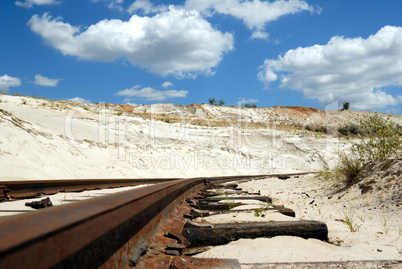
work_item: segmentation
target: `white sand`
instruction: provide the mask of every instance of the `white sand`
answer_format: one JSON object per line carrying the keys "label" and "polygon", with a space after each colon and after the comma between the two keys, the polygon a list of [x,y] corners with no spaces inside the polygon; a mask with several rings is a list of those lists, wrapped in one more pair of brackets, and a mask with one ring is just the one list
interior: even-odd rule
{"label": "white sand", "polygon": [[[270,178],[261,180],[254,180],[238,185],[249,192],[261,191],[261,195],[268,195],[272,197],[275,204],[282,204],[296,212],[297,219],[316,220],[327,224],[329,232],[329,243],[313,239],[306,240],[301,238],[289,236],[280,236],[272,238],[244,239],[234,241],[224,246],[217,246],[208,251],[197,255],[197,257],[214,258],[228,258],[239,259],[240,263],[296,262],[319,261],[372,260],[402,259],[402,253],[398,253],[402,248],[402,209],[394,205],[383,205],[378,202],[378,193],[373,195],[362,198],[359,192],[350,193],[342,192],[332,194],[337,189],[329,182],[320,181],[312,176],[303,176],[303,177],[284,180]],[[204,217],[204,221],[210,221],[214,223],[240,222],[270,220],[274,214],[266,210],[265,218],[255,217],[253,213],[236,213]],[[354,212],[356,217],[355,224],[361,225],[357,232],[350,232],[346,224],[341,221],[343,212]],[[290,218],[283,215],[284,220]],[[384,218],[387,223],[384,227]],[[278,218],[272,220],[282,220]]]}
{"label": "white sand", "polygon": [[[239,128],[237,124],[241,121],[245,121],[270,120],[267,110],[243,110],[205,106],[201,109],[206,116],[202,120],[208,124],[211,120],[211,127],[191,125],[192,121],[198,120],[196,111],[193,118],[183,118],[181,123],[167,123],[163,121],[146,119],[130,114],[122,114],[114,109],[92,104],[85,105],[15,96],[0,95],[0,180],[74,179],[79,178],[129,178],[210,176],[252,174],[266,174],[276,172],[306,171],[320,169],[324,162],[334,163],[337,150],[350,144],[348,141],[340,141],[335,138],[323,137],[305,136],[306,131],[284,132],[267,123],[268,129],[247,128]],[[158,111],[163,114],[176,113],[192,114],[185,107],[161,105],[138,107],[137,110]],[[228,127],[213,127],[213,121],[220,118],[233,120]],[[180,112],[171,112],[173,108]]]}
{"label": "white sand", "polygon": [[[303,127],[307,124],[340,125],[357,121],[361,114],[352,111],[323,113],[309,113],[314,110],[279,108],[242,109],[225,107],[203,106],[177,106],[170,104],[134,107],[134,113],[156,113],[182,118],[180,124],[148,119],[150,115],[123,114],[113,106],[108,108],[91,104],[85,105],[62,101],[51,101],[20,97],[0,95],[0,181],[15,180],[69,179],[88,178],[134,178],[212,176],[252,174],[263,174],[319,170],[324,163],[331,165],[336,164],[338,151],[350,147],[351,141],[290,128],[286,131],[276,128],[274,123],[298,124]],[[356,188],[349,192],[331,193],[334,188],[328,183],[318,181],[310,177],[286,180],[270,179],[246,182],[239,185],[251,192],[261,191],[261,195],[272,195],[275,204],[282,204],[295,210],[298,218],[323,221],[328,225],[330,244],[314,240],[306,240],[295,237],[278,237],[270,239],[239,240],[197,255],[201,257],[219,257],[239,259],[241,263],[258,262],[387,259],[401,259],[402,239],[401,207],[378,203],[378,197],[386,197],[385,193],[373,193],[360,199],[360,190]],[[211,222],[277,220],[289,218],[274,212],[266,212],[264,217],[255,217],[252,212],[209,217]],[[342,210],[353,210],[358,218],[355,223],[361,226],[358,232],[352,233],[341,220]],[[80,193],[78,197],[71,194],[60,194],[50,197],[53,203],[65,203],[64,200],[85,199],[95,194]],[[1,203],[0,208],[22,210],[25,200],[9,203]],[[226,127],[213,127],[217,119],[232,123]],[[191,125],[199,119],[211,124],[205,126]],[[394,115],[393,120],[402,124],[402,117]],[[252,123],[262,124],[264,128],[250,127]],[[250,208],[260,207],[259,203],[246,206]],[[248,123],[240,129],[240,123]],[[401,188],[396,184],[392,188]]]}

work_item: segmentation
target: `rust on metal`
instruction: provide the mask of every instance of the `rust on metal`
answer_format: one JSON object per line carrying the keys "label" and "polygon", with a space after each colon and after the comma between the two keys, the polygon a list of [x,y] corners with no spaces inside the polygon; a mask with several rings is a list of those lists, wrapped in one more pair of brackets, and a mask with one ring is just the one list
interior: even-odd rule
{"label": "rust on metal", "polygon": [[95,179],[61,180],[51,180],[29,181],[3,181],[2,184],[7,187],[8,191],[5,198],[10,198],[17,199],[41,196],[45,194],[48,195],[60,192],[78,192],[86,190],[92,190],[106,188],[114,188],[140,185],[147,184],[153,184],[166,182],[179,179],[178,178],[160,179],[157,178],[153,179]]}
{"label": "rust on metal", "polygon": [[140,189],[132,190],[58,207],[47,208],[31,214],[24,214],[8,218],[0,223],[0,264],[6,268],[47,268],[51,267],[66,268],[90,268],[109,267],[119,268],[129,266],[131,257],[136,252],[137,244],[142,240],[146,242],[160,230],[159,226],[162,219],[168,219],[170,213],[177,207],[177,203],[190,195],[204,181],[201,179],[184,179],[171,182],[148,186]]}
{"label": "rust on metal", "polygon": [[[216,225],[212,226],[190,225],[185,216],[193,216],[198,208],[192,206],[201,204],[196,198],[207,199],[205,183],[217,185],[223,182],[233,180],[251,180],[278,176],[276,175],[254,175],[252,176],[240,176],[176,179],[118,180],[73,180],[29,182],[4,182],[3,194],[5,199],[63,191],[76,191],[123,186],[128,185],[149,184],[153,185],[56,207],[45,208],[34,213],[17,215],[0,221],[0,266],[4,268],[129,268],[241,268],[237,260],[213,259],[198,259],[190,256],[206,248],[191,248],[198,244],[187,236],[184,231],[197,230],[202,233],[209,229],[225,229],[229,233],[237,228]],[[11,189],[5,196],[5,189]],[[233,188],[235,184],[226,184]],[[197,214],[204,214],[201,210]],[[291,174],[300,175],[305,173]]]}
{"label": "rust on metal", "polygon": [[0,185],[0,201],[8,199],[7,198],[7,194],[10,190],[8,189],[6,185]]}
{"label": "rust on metal", "polygon": [[44,208],[53,206],[53,205],[49,197],[46,198],[39,201],[28,202],[24,204],[26,205],[25,206],[31,207],[35,209],[42,209]]}

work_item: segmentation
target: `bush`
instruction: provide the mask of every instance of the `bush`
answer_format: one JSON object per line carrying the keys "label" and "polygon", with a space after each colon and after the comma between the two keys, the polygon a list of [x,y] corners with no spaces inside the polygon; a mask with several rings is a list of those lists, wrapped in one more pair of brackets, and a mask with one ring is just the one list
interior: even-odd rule
{"label": "bush", "polygon": [[[354,143],[351,148],[351,154],[339,153],[339,163],[331,174],[331,177],[353,184],[360,180],[360,171],[365,164],[374,161],[383,161],[395,155],[402,147],[400,142],[401,134],[396,124],[390,121],[390,117],[383,119],[377,113],[372,116],[364,115],[364,117],[360,124],[361,131],[367,134],[367,137],[360,136],[360,143]],[[339,128],[339,132],[347,131],[347,128]],[[328,172],[324,170],[322,173],[323,176],[328,176]]]}
{"label": "bush", "polygon": [[305,128],[306,130],[311,131],[312,131],[312,129],[310,125],[306,125]]}
{"label": "bush", "polygon": [[358,156],[360,161],[363,163],[374,161],[382,161],[396,154],[402,147],[400,141],[401,134],[394,123],[390,121],[389,115],[386,119],[381,118],[377,113],[372,116],[364,116],[364,118],[360,124],[362,131],[367,134],[368,138],[360,137],[360,143],[352,145],[352,152]]}
{"label": "bush", "polygon": [[218,105],[219,106],[223,106],[225,103],[223,99],[222,101],[222,99],[218,101],[214,98],[209,98],[208,101],[210,105],[214,105],[214,106]]}
{"label": "bush", "polygon": [[352,184],[358,181],[359,172],[363,165],[354,155],[349,155],[349,156],[343,153],[342,152],[339,156],[339,160],[338,164],[335,169],[335,174],[338,179],[343,181],[349,184]]}
{"label": "bush", "polygon": [[343,109],[341,110],[349,110],[350,106],[350,103],[348,102],[344,102],[343,105]]}
{"label": "bush", "polygon": [[244,107],[249,108],[257,108],[257,105],[254,103],[248,104],[250,103],[246,103],[245,105],[244,103]]}
{"label": "bush", "polygon": [[400,132],[398,133],[402,134],[402,126],[400,124],[396,124],[396,129]]}
{"label": "bush", "polygon": [[360,127],[354,124],[351,124],[349,127],[349,129],[350,133],[355,134],[355,135],[359,133],[360,129],[358,128]]}
{"label": "bush", "polygon": [[216,102],[215,98],[209,98],[208,101],[210,105],[216,105],[217,101]]}
{"label": "bush", "polygon": [[321,132],[326,133],[327,132],[327,128],[323,126],[319,126],[321,127],[317,127],[313,130],[316,132]]}
{"label": "bush", "polygon": [[349,132],[349,130],[348,129],[344,127],[339,127],[341,128],[338,128],[339,133],[341,133],[343,135],[347,136]]}

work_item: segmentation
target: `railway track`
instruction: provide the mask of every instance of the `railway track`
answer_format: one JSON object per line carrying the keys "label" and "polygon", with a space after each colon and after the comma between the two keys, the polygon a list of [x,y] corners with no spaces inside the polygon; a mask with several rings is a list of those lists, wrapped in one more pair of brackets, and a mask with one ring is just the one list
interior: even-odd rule
{"label": "railway track", "polygon": [[[52,180],[30,181],[0,181],[0,201],[14,199],[20,199],[38,197],[45,195],[49,195],[61,192],[79,192],[89,190],[108,188],[114,188],[140,185],[147,184],[154,184],[172,181],[180,178],[151,178],[147,179],[84,179],[62,180]],[[276,174],[272,174],[270,175],[248,176],[236,176],[216,177],[212,177],[211,180],[229,180],[238,178],[242,179],[264,177],[275,177],[280,176],[285,177],[288,175]],[[291,175],[302,175],[307,173],[297,173]]]}
{"label": "railway track", "polygon": [[[41,210],[34,213],[17,215],[0,221],[0,268],[227,268],[241,268],[237,260],[223,259],[204,259],[192,257],[212,245],[220,245],[241,238],[272,237],[278,235],[293,235],[308,238],[315,238],[326,241],[328,232],[325,223],[313,221],[289,221],[270,223],[265,222],[242,224],[212,224],[194,221],[197,217],[237,210],[249,200],[265,202],[264,211],[276,211],[288,216],[295,216],[294,211],[271,203],[270,197],[263,197],[256,193],[247,193],[236,186],[236,181],[277,177],[285,179],[305,173],[250,176],[222,177],[179,179],[158,179],[146,181],[153,184],[142,188]],[[24,190],[24,183],[14,184],[4,183],[5,199],[18,198],[34,195],[49,194],[55,191],[81,190],[120,186],[124,180],[107,182],[101,180],[101,185],[94,184],[94,179],[90,185],[77,180],[75,185],[70,182],[61,181],[59,186],[54,182],[26,183],[28,187]],[[353,268],[344,263],[330,263],[338,268]],[[380,264],[402,265],[397,261],[386,261]],[[127,184],[137,185],[144,181],[126,181]],[[307,268],[322,268],[323,263],[318,263]],[[361,261],[362,264],[374,265],[374,263]]]}

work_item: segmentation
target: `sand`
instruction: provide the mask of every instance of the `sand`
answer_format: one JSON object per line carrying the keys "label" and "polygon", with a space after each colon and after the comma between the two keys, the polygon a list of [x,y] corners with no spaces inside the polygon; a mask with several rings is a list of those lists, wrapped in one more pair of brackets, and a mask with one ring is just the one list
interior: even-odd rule
{"label": "sand", "polygon": [[[211,258],[228,258],[239,259],[240,263],[296,262],[319,261],[377,260],[402,260],[402,209],[395,204],[382,204],[377,202],[378,193],[362,198],[360,192],[340,191],[333,183],[321,180],[314,176],[310,175],[297,178],[291,178],[287,180],[281,180],[274,178],[255,180],[239,184],[243,189],[252,192],[260,191],[262,195],[272,196],[274,204],[282,204],[286,207],[293,209],[296,213],[296,219],[314,220],[321,221],[327,224],[329,232],[329,243],[313,239],[304,239],[292,236],[280,236],[272,238],[242,239],[230,243],[224,246],[218,246],[196,256],[198,257]],[[235,213],[201,218],[197,220],[215,223],[240,222],[282,220],[292,219],[286,216],[278,217],[274,213],[267,211],[264,217],[257,217],[252,213]],[[346,224],[342,221],[342,216],[345,212],[354,214],[356,218],[354,224],[360,226],[357,232],[351,232]]]}
{"label": "sand", "polygon": [[[50,101],[16,96],[0,95],[0,180],[76,179],[81,178],[132,178],[209,176],[267,174],[277,172],[287,172],[319,170],[324,164],[335,164],[337,150],[348,147],[350,141],[319,135],[313,136],[304,130],[288,132],[277,128],[272,124],[261,122],[263,128],[248,126],[245,121],[258,120],[268,120],[265,110],[241,110],[227,107],[219,108],[208,106],[203,107],[209,116],[202,119],[205,126],[193,125],[199,118],[182,118],[182,122],[172,123],[151,118],[163,115],[170,115],[172,107],[163,105],[147,107],[147,112],[158,111],[162,114],[142,114],[124,113],[110,106],[90,104],[86,105],[67,101]],[[215,126],[217,118],[227,118],[232,117],[228,126],[220,127]],[[177,110],[184,106],[176,106]],[[239,127],[243,123],[247,125]]]}
{"label": "sand", "polygon": [[[244,109],[204,105],[178,106],[170,104],[158,104],[150,106],[128,107],[133,113],[126,113],[116,106],[74,103],[70,101],[51,101],[26,97],[0,95],[0,181],[15,180],[69,179],[90,178],[137,178],[211,176],[265,174],[320,170],[325,165],[334,166],[337,161],[337,153],[348,149],[353,141],[337,137],[328,136],[291,127],[320,124],[339,126],[346,123],[357,122],[362,114],[350,111],[324,113],[313,109],[297,108],[270,108]],[[391,185],[389,189],[375,187],[365,195],[361,195],[361,190],[357,185],[345,191],[337,191],[341,186],[309,176],[284,180],[270,178],[242,183],[240,187],[249,191],[271,196],[276,204],[282,204],[295,210],[297,218],[322,221],[329,226],[329,243],[286,236],[272,238],[244,239],[232,242],[225,246],[218,246],[197,256],[204,257],[236,258],[242,263],[319,261],[401,259],[402,239],[401,205],[390,201],[386,193],[400,190],[399,172],[392,179],[384,176],[379,184]],[[290,219],[276,212],[266,212],[262,218],[254,216],[252,209],[260,206],[259,202],[248,206],[251,212],[203,217],[204,221],[218,222],[249,221],[274,221]],[[55,205],[75,200],[86,199],[104,192],[96,191],[97,193],[59,194],[50,197]],[[0,204],[0,210],[31,210],[24,206],[26,200]],[[360,227],[357,232],[351,232],[342,220],[344,213],[356,215],[355,225]],[[402,117],[396,115],[393,120],[402,124]],[[286,124],[279,129],[276,124]],[[154,120],[158,117],[166,120]]]}

